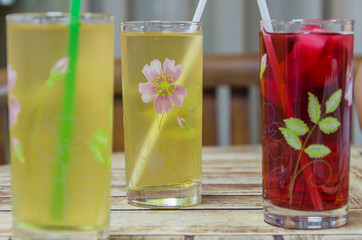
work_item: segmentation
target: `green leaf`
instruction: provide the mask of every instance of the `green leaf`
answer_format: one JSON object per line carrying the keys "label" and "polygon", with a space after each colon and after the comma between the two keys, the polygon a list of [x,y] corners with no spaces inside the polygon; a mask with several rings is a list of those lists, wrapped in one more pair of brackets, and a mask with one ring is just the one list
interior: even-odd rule
{"label": "green leaf", "polygon": [[262,79],[262,77],[266,69],[266,67],[261,67],[260,72],[260,79]]}
{"label": "green leaf", "polygon": [[14,145],[14,154],[19,160],[23,165],[25,163],[25,159],[23,153],[22,147],[20,142]]}
{"label": "green leaf", "polygon": [[283,135],[285,139],[290,146],[296,150],[300,150],[302,148],[302,144],[298,136],[293,132],[286,128],[279,128],[279,129]]}
{"label": "green leaf", "polygon": [[339,105],[341,101],[342,95],[342,89],[340,89],[338,90],[332,94],[325,104],[326,104],[326,112],[327,114],[335,111]]}
{"label": "green leaf", "polygon": [[108,133],[104,130],[103,129],[100,129],[93,131],[92,134],[94,138],[95,143],[96,143],[102,148],[108,145],[109,139]]}
{"label": "green leaf", "polygon": [[47,88],[51,88],[56,82],[64,78],[65,75],[63,74],[59,75],[50,75],[50,77],[46,80],[46,84]]}
{"label": "green leaf", "polygon": [[289,118],[284,120],[285,123],[287,128],[298,136],[301,136],[308,132],[309,130],[308,126],[305,123],[305,122],[300,119],[296,118]]}
{"label": "green leaf", "polygon": [[311,159],[312,158],[322,158],[328,155],[331,151],[327,146],[319,144],[313,144],[309,146],[305,149],[305,151]]}
{"label": "green leaf", "polygon": [[93,141],[89,141],[88,144],[88,145],[92,152],[95,157],[101,164],[106,163],[105,160],[105,154],[103,150],[99,144]]}
{"label": "green leaf", "polygon": [[327,117],[325,118],[318,123],[319,127],[324,133],[329,134],[337,131],[339,127],[341,124],[336,118],[332,117]]}
{"label": "green leaf", "polygon": [[310,118],[313,123],[317,123],[319,121],[321,113],[321,106],[316,96],[309,92],[308,95],[309,95],[308,112]]}

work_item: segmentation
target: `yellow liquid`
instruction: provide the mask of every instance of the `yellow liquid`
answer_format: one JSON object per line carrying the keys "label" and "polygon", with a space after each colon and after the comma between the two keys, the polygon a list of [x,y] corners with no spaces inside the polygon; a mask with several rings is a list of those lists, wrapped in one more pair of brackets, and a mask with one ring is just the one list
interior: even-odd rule
{"label": "yellow liquid", "polygon": [[[163,189],[189,187],[199,183],[201,178],[202,118],[202,33],[139,33],[121,32],[124,115],[126,167],[126,182],[129,189],[139,190],[146,189]],[[166,58],[175,61],[175,65],[182,64],[184,69],[175,84],[186,88],[187,94],[181,107],[176,107],[172,102],[173,108],[169,113],[157,114],[154,105],[154,99],[148,103],[142,102],[138,84],[148,82],[142,71],[143,67],[155,59],[159,60],[162,65]],[[189,133],[182,131],[177,120],[177,116],[186,120],[189,128]]]}
{"label": "yellow liquid", "polygon": [[[90,144],[94,139],[94,131],[101,129],[106,133],[107,139],[103,150],[105,159],[110,160],[112,145],[113,68],[113,25],[82,24],[79,31],[79,45],[73,116],[68,120],[72,122],[72,137],[67,145],[59,145],[59,135],[64,89],[64,78],[58,79],[51,88],[47,88],[46,83],[51,70],[56,62],[67,55],[68,35],[68,26],[57,24],[8,24],[7,28],[8,56],[8,62],[17,73],[17,77],[14,89],[10,92],[9,101],[13,95],[18,99],[20,106],[20,112],[18,116],[18,122],[10,128],[12,187],[12,202],[14,219],[20,226],[42,229],[65,230],[97,230],[106,228],[109,224],[110,194],[110,183],[111,173],[109,161],[102,163],[90,148]],[[58,206],[53,202],[56,182],[61,182],[64,189],[64,199],[59,200],[63,206]],[[69,164],[59,164],[59,152],[70,150]],[[13,138],[18,139],[22,148],[23,162],[16,156]],[[51,212],[60,207],[61,213],[56,216]],[[56,168],[61,168],[63,174],[56,176]]]}

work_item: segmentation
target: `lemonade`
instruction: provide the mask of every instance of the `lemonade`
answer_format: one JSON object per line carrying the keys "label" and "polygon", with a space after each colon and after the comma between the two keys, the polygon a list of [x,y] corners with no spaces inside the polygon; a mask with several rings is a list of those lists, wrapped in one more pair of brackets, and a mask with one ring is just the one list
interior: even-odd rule
{"label": "lemonade", "polygon": [[[66,119],[61,116],[64,92],[64,81],[67,70],[68,25],[56,23],[16,23],[15,17],[8,17],[7,33],[8,55],[9,103],[11,166],[12,178],[12,200],[14,223],[20,227],[44,230],[81,231],[93,231],[105,229],[109,224],[112,134],[113,80],[113,24],[81,23],[79,33],[79,46],[76,79],[73,116]],[[72,138],[61,143],[59,130],[61,121],[69,121],[72,127]],[[54,188],[60,185],[64,194],[63,199],[57,199],[60,205],[54,203]],[[58,162],[58,154],[63,151],[69,151],[70,155],[67,164]],[[62,211],[54,216],[53,211]],[[55,174],[58,168],[61,174]]]}
{"label": "lemonade", "polygon": [[[186,33],[175,32],[163,33],[156,32],[140,33],[123,31],[121,35],[123,86],[126,168],[126,177],[129,201],[136,204],[145,205],[149,207],[172,207],[172,204],[168,205],[162,198],[178,198],[171,194],[172,188],[176,191],[198,191],[201,185],[202,109],[202,32]],[[144,200],[132,199],[138,193],[143,196]],[[182,205],[195,204],[186,200]]]}

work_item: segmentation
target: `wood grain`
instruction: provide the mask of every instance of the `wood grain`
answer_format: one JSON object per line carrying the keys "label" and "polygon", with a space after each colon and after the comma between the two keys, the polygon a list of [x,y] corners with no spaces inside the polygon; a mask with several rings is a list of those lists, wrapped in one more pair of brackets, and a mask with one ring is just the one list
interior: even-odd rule
{"label": "wood grain", "polygon": [[[202,204],[189,208],[174,210],[151,210],[128,205],[125,197],[124,174],[124,153],[113,154],[111,221],[110,230],[112,236],[110,240],[137,239],[155,240],[174,239],[197,240],[212,239],[224,240],[245,239],[288,239],[292,240],[305,239],[331,240],[344,239],[362,239],[362,146],[353,146],[351,151],[350,216],[348,224],[342,227],[334,229],[309,231],[303,230],[289,230],[271,226],[263,222],[261,187],[261,147],[258,145],[249,146],[217,147],[204,147],[203,152],[203,199]],[[0,240],[5,239],[11,235],[10,181],[9,166],[1,166],[0,171]]]}

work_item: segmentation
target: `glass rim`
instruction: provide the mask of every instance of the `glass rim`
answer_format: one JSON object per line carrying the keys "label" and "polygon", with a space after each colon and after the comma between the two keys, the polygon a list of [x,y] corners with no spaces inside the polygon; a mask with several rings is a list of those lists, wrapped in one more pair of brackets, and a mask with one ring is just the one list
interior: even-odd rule
{"label": "glass rim", "polygon": [[160,24],[173,25],[184,25],[188,24],[189,25],[193,25],[202,26],[202,22],[198,21],[173,21],[155,20],[152,20],[148,21],[124,21],[120,22],[120,26],[132,26],[151,25],[156,25]]}
{"label": "glass rim", "polygon": [[354,24],[355,22],[355,20],[351,19],[271,19],[269,20],[260,20],[260,23],[266,23],[264,22],[275,23],[286,23],[290,22],[301,23],[305,22],[308,23],[310,22],[315,23],[330,23],[349,24]]}
{"label": "glass rim", "polygon": [[121,33],[202,33],[203,26],[201,22],[195,21],[161,21],[155,20],[157,21],[125,21],[120,23],[120,27]]}
{"label": "glass rim", "polygon": [[[22,13],[12,13],[6,15],[6,22],[36,24],[40,23],[44,24],[55,23],[60,24],[65,23],[69,23],[70,17],[69,12],[26,12]],[[112,15],[104,13],[94,13],[87,12],[83,13],[80,13],[79,21],[89,23],[114,23],[114,18]]]}

